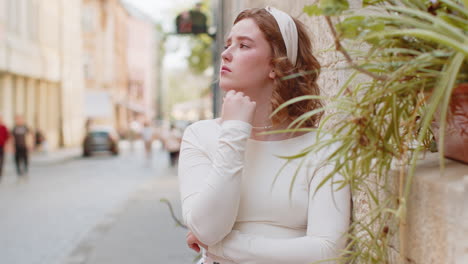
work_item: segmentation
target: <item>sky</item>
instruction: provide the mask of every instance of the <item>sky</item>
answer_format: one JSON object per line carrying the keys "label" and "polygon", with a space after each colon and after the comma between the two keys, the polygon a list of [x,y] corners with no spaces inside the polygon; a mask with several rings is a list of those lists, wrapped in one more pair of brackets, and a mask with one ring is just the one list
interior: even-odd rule
{"label": "sky", "polygon": [[[150,16],[154,21],[161,24],[166,32],[175,32],[175,18],[178,12],[182,10],[187,10],[193,7],[198,0],[123,0],[138,9],[145,14]],[[183,37],[169,37],[167,42],[166,49],[167,52],[163,63],[165,68],[187,68],[186,58],[189,54],[188,45],[186,39]]]}
{"label": "sky", "polygon": [[180,10],[189,9],[193,7],[198,0],[123,0],[126,2],[131,4],[138,9],[146,14],[150,16],[156,21],[163,24],[165,30],[173,30],[174,25],[175,14]]}

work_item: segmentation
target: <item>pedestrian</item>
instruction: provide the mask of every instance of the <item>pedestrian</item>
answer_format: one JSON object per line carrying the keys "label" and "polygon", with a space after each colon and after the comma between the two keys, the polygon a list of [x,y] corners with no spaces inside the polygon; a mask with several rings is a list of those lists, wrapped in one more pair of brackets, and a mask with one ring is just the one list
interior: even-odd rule
{"label": "pedestrian", "polygon": [[169,154],[170,161],[170,165],[171,167],[175,167],[179,158],[180,149],[182,137],[182,135],[179,129],[173,124],[171,124],[168,132],[164,140],[164,146],[166,150]]}
{"label": "pedestrian", "polygon": [[152,154],[152,145],[154,133],[153,135],[153,129],[149,121],[145,121],[142,129],[141,130],[141,136],[144,143],[145,152],[146,156],[148,159],[151,158]]}
{"label": "pedestrian", "polygon": [[[179,177],[183,217],[188,228],[187,245],[197,251],[203,248],[203,257],[200,263],[209,264],[217,263],[222,264],[246,263],[267,264],[306,264],[339,257],[340,252],[346,245],[346,233],[349,227],[350,211],[350,191],[347,185],[337,191],[330,180],[317,190],[318,186],[333,169],[324,159],[329,150],[323,153],[311,153],[302,159],[289,162],[279,157],[300,153],[304,147],[314,143],[317,136],[315,132],[263,133],[268,131],[286,129],[298,116],[323,106],[319,100],[301,101],[290,105],[271,117],[272,112],[287,100],[304,95],[319,95],[318,78],[320,65],[312,53],[311,41],[303,24],[284,12],[274,8],[269,7],[243,10],[237,17],[227,38],[220,71],[219,84],[222,90],[226,92],[223,102],[221,117],[217,119],[197,121],[186,129],[183,138],[179,162]],[[313,128],[318,126],[321,115],[316,113],[303,124],[302,128]],[[343,180],[341,175],[333,175],[334,181]],[[295,78],[283,78],[295,74]]]}
{"label": "pedestrian", "polygon": [[130,149],[133,150],[134,148],[135,141],[140,134],[142,129],[140,123],[136,120],[134,120],[130,122],[129,127],[129,133]]}
{"label": "pedestrian", "polygon": [[30,132],[29,128],[25,125],[23,117],[20,115],[15,116],[15,125],[12,130],[12,134],[14,141],[15,159],[15,163],[18,176],[22,176],[28,173],[29,157],[29,150]]}
{"label": "pedestrian", "polygon": [[85,124],[85,133],[89,132],[93,124],[93,119],[91,118],[87,118]]}
{"label": "pedestrian", "polygon": [[35,142],[34,143],[34,147],[36,151],[37,151],[41,150],[42,146],[43,143],[45,139],[43,134],[41,130],[40,129],[36,129],[35,131],[34,138]]}
{"label": "pedestrian", "polygon": [[3,165],[5,153],[5,146],[7,142],[9,137],[9,133],[8,130],[3,121],[3,118],[1,114],[0,115],[0,181],[2,178]]}

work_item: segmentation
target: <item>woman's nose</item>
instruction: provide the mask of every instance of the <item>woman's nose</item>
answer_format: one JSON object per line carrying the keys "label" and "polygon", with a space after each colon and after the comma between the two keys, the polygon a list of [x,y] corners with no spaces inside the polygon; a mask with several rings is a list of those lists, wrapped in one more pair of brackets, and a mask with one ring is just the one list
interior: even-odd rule
{"label": "woman's nose", "polygon": [[224,50],[221,55],[222,59],[227,61],[231,61],[232,59],[232,55],[230,51],[229,52],[229,48],[225,50]]}

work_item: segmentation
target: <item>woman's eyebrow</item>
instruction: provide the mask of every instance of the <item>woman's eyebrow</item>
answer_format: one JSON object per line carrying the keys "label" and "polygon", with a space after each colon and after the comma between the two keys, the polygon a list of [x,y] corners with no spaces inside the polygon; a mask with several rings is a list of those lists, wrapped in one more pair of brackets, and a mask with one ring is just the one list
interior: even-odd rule
{"label": "woman's eyebrow", "polygon": [[[240,40],[247,40],[252,42],[256,42],[253,39],[247,36],[246,36],[240,35],[242,36],[236,36],[235,39]],[[227,38],[225,42],[230,42],[232,39],[232,37],[228,37],[230,38]]]}
{"label": "woman's eyebrow", "polygon": [[237,36],[239,37],[235,37],[239,40],[247,40],[253,42],[255,41],[251,38],[247,36]]}

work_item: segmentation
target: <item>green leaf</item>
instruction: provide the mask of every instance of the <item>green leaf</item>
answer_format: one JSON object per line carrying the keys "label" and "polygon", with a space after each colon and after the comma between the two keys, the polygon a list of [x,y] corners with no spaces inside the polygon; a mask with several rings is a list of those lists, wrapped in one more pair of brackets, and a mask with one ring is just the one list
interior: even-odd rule
{"label": "green leaf", "polygon": [[369,33],[370,32],[379,32],[385,30],[385,24],[383,20],[375,19],[360,15],[354,15],[346,18],[335,26],[337,31],[339,34],[340,38],[356,39],[356,38]]}
{"label": "green leaf", "polygon": [[369,6],[371,6],[382,3],[386,0],[363,0],[363,5],[364,7]]}
{"label": "green leaf", "polygon": [[384,23],[379,21],[375,21],[374,23],[370,23],[367,27],[371,32],[377,32],[384,31],[385,29],[385,25]]}
{"label": "green leaf", "polygon": [[290,204],[291,206],[292,199],[292,195],[294,187],[294,184],[297,178],[297,176],[300,170],[303,166],[303,165],[306,160],[304,157],[300,162],[300,164],[298,164],[292,179],[290,184],[289,193],[289,198]]}
{"label": "green leaf", "polygon": [[468,0],[464,0],[464,8],[462,5],[461,6],[459,2],[450,0],[439,0],[451,8],[465,15],[466,16],[468,16]]}
{"label": "green leaf", "polygon": [[371,34],[365,38],[368,39],[374,39],[390,37],[401,36],[411,36],[441,44],[454,49],[467,55],[468,55],[468,46],[465,44],[457,41],[446,36],[441,36],[434,32],[428,30],[414,29],[407,29],[405,30],[392,30],[381,32]]}
{"label": "green leaf", "polygon": [[276,184],[276,182],[278,178],[281,173],[290,162],[290,160],[286,160],[288,161],[285,161],[281,168],[278,171],[275,175],[271,185],[270,188],[270,192],[272,192],[275,184]]}
{"label": "green leaf", "polygon": [[362,30],[363,26],[363,22],[365,21],[365,17],[363,16],[353,16],[345,19],[340,23],[336,24],[336,29],[339,34],[340,37],[343,38],[354,39],[359,36],[359,35]]}
{"label": "green leaf", "polygon": [[329,97],[314,95],[306,95],[302,96],[296,97],[285,102],[275,109],[271,115],[269,116],[272,117],[275,115],[284,108],[300,101],[309,100],[325,100]]}
{"label": "green leaf", "polygon": [[449,14],[442,14],[438,16],[451,25],[459,28],[466,32],[467,30],[468,32],[468,21],[459,17]]}
{"label": "green leaf", "polygon": [[323,10],[323,14],[328,16],[332,16],[339,15],[344,11],[348,10],[349,8],[349,4],[347,0],[320,0],[319,3],[319,7]]}
{"label": "green leaf", "polygon": [[448,69],[447,68],[447,73],[442,80],[444,81],[440,83],[440,89],[444,89],[446,91],[443,96],[442,100],[442,104],[440,104],[440,117],[441,115],[440,121],[439,140],[438,144],[440,147],[439,154],[440,152],[440,166],[442,170],[444,167],[444,140],[446,128],[446,119],[452,92],[455,87],[457,76],[463,62],[466,56],[458,52],[454,57],[452,63]]}
{"label": "green leaf", "polygon": [[312,5],[308,5],[304,6],[303,11],[304,12],[310,16],[318,16],[323,15],[323,10],[316,4]]}
{"label": "green leaf", "polygon": [[[448,104],[447,99],[444,103],[444,95],[448,94],[450,95],[456,80],[456,77],[466,56],[463,53],[459,52],[454,55],[452,59],[448,61],[447,66],[435,90],[434,90],[430,100],[431,100],[423,118],[423,122],[418,137],[417,141],[422,142],[427,133],[430,133],[430,124],[432,121],[438,108],[442,106],[442,110],[446,109]],[[411,166],[406,181],[404,192],[404,197],[408,198],[412,181],[416,167],[417,161],[421,148],[416,148],[410,162]],[[441,147],[440,155],[441,153],[440,161],[442,166],[444,160],[442,156],[443,154],[443,148],[442,146],[443,142],[444,130],[440,129],[441,137],[438,142]],[[441,127],[445,127],[446,116],[441,116]]]}
{"label": "green leaf", "polygon": [[211,66],[212,62],[212,53],[211,48],[212,38],[205,34],[200,34],[195,36],[190,39],[191,51],[190,55],[187,57],[189,68],[196,74],[202,74],[207,68]]}
{"label": "green leaf", "polygon": [[313,70],[302,72],[297,73],[288,75],[281,78],[281,80],[287,80],[303,76],[310,74],[318,74],[320,71],[320,69],[316,69],[318,70]]}

